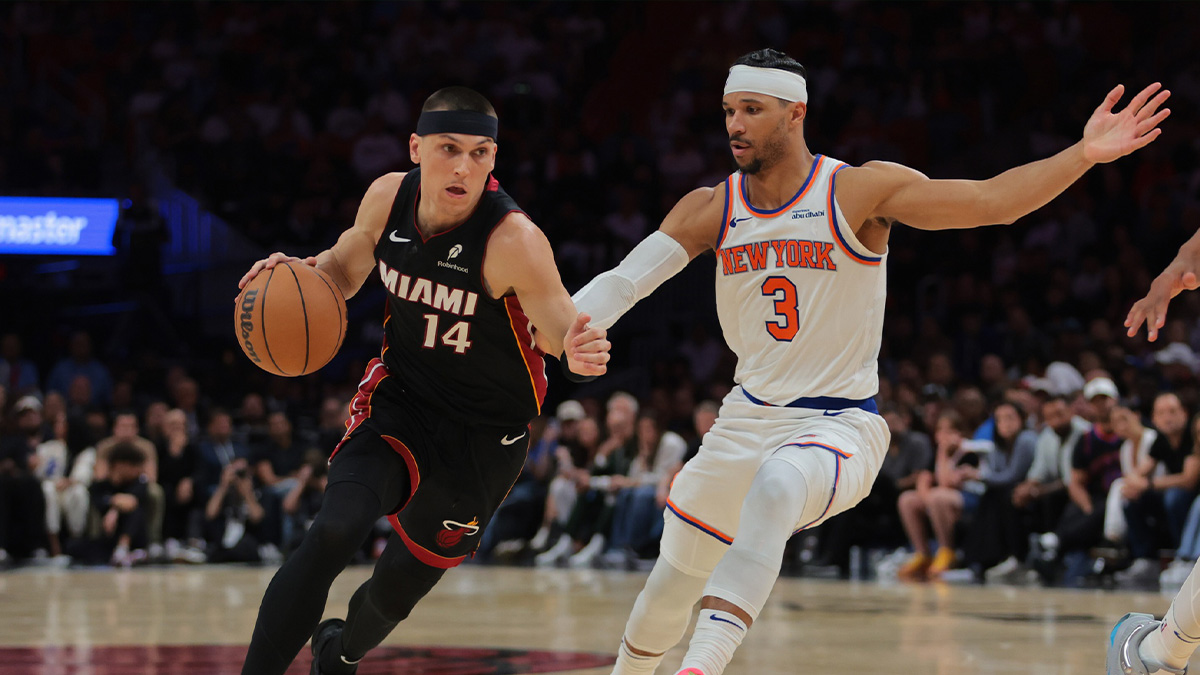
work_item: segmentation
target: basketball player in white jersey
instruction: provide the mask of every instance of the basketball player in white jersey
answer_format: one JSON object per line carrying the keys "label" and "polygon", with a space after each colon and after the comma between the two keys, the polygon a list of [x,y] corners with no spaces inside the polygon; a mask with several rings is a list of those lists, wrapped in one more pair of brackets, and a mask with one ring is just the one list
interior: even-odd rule
{"label": "basketball player in white jersey", "polygon": [[[1187,577],[1161,622],[1148,613],[1130,613],[1121,618],[1111,632],[1106,664],[1108,675],[1148,675],[1154,673],[1186,674],[1189,660],[1200,644],[1200,561]],[[1165,322],[1169,302],[1182,291],[1200,288],[1200,230],[1181,247],[1176,257],[1154,281],[1147,295],[1133,305],[1125,322],[1128,337],[1134,337],[1144,321],[1150,341],[1155,341]]]}
{"label": "basketball player in white jersey", "polygon": [[1080,142],[1050,158],[1024,165],[985,181],[932,180],[912,169],[888,162],[869,162],[858,168],[810,151],[804,137],[807,95],[804,67],[783,53],[765,49],[740,58],[729,71],[722,102],[730,145],[739,170],[716,187],[696,189],[677,204],[656,232],[638,245],[618,267],[597,277],[574,296],[578,309],[593,316],[592,326],[605,328],[704,250],[716,251],[716,303],[725,338],[738,357],[735,382],[697,456],[682,469],[671,490],[659,558],[633,608],[620,648],[614,674],[652,673],[685,632],[695,602],[702,599],[700,618],[679,674],[720,675],[765,603],[780,570],[785,542],[796,531],[811,527],[853,506],[868,493],[888,448],[889,432],[874,404],[884,308],[887,241],[894,222],[930,231],[1009,223],[1049,202],[1097,163],[1112,161],[1153,141],[1169,111],[1156,112],[1169,95],[1156,84],[1145,89],[1120,113],[1112,112],[1124,89],[1114,88],[1088,121]]}

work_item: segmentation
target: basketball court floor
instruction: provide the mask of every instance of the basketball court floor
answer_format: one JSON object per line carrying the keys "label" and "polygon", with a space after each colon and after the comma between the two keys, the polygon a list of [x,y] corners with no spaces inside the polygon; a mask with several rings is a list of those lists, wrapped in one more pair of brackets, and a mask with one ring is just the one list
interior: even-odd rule
{"label": "basketball court floor", "polygon": [[[731,675],[790,673],[954,674],[1035,673],[1042,675],[1102,674],[1105,640],[1114,621],[1127,610],[1162,613],[1170,600],[1154,594],[939,585],[911,585],[783,579],[727,672]],[[15,675],[222,675],[238,673],[262,593],[274,570],[269,568],[201,566],[160,569],[59,571],[26,569],[0,573],[0,673]],[[480,675],[506,673],[558,673],[564,675],[606,675],[627,614],[645,578],[644,573],[466,566],[450,572],[381,648],[362,663],[360,674]],[[326,616],[343,615],[349,596],[371,569],[357,566],[346,571],[333,587]],[[672,651],[660,672],[673,673],[683,654],[684,644]],[[307,646],[290,673],[308,674]]]}

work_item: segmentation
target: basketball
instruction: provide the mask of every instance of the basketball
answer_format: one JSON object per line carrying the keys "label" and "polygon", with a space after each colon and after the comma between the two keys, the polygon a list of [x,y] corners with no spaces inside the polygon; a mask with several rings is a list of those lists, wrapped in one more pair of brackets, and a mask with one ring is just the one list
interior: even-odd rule
{"label": "basketball", "polygon": [[340,290],[327,274],[298,260],[291,260],[262,271],[248,283],[237,298],[235,314],[235,332],[242,350],[250,360],[266,371],[276,375],[292,377],[313,373],[330,361],[340,348],[347,326],[345,300]]}

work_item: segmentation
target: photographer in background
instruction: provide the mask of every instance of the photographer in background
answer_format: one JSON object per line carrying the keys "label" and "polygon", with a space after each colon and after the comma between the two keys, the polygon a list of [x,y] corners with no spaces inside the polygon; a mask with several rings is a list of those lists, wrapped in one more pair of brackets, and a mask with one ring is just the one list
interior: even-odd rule
{"label": "photographer in background", "polygon": [[205,508],[205,529],[208,546],[208,562],[261,562],[259,550],[261,541],[258,531],[264,517],[264,510],[255,495],[253,481],[248,463],[244,458],[238,458],[226,465],[222,470],[220,479]]}

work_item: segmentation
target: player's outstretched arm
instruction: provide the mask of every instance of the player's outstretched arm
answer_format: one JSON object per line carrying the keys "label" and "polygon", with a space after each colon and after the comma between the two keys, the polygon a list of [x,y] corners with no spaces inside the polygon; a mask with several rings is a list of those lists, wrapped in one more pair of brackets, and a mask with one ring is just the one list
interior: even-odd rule
{"label": "player's outstretched arm", "polygon": [[483,274],[492,292],[501,295],[514,292],[536,330],[537,346],[547,353],[565,358],[570,372],[580,376],[597,376],[605,373],[610,349],[605,329],[588,326],[589,317],[578,312],[562,283],[554,259],[552,250],[544,234],[523,213],[510,213],[497,228],[488,243]]}
{"label": "player's outstretched arm", "polygon": [[724,206],[724,194],[712,188],[701,188],[691,192],[678,202],[664,220],[659,229],[637,245],[616,268],[598,276],[573,295],[576,306],[593,317],[592,325],[608,329],[635,304],[685,267],[692,258],[706,250],[715,248],[720,229]]}
{"label": "player's outstretched arm", "polygon": [[1128,336],[1133,337],[1145,321],[1149,341],[1156,341],[1159,329],[1165,324],[1166,314],[1170,300],[1184,290],[1194,290],[1200,286],[1200,230],[1181,247],[1176,257],[1152,283],[1148,294],[1132,306],[1125,322]]}
{"label": "player's outstretched arm", "polygon": [[[353,226],[344,231],[332,248],[304,259],[304,263],[318,268],[327,273],[339,287],[344,297],[348,299],[356,293],[374,268],[374,249],[386,225],[399,186],[404,177],[405,173],[390,173],[376,179],[368,189],[361,203]],[[280,262],[300,259],[277,251],[266,258],[255,263],[239,282],[239,290],[264,269],[270,269]]]}
{"label": "player's outstretched arm", "polygon": [[1089,119],[1079,142],[1051,157],[1014,168],[987,180],[933,180],[914,170],[894,163],[872,162],[839,172],[838,191],[844,197],[843,206],[852,205],[862,209],[862,213],[846,214],[851,223],[862,222],[870,218],[891,218],[917,228],[930,230],[975,227],[994,224],[1008,224],[1050,202],[1095,164],[1110,162],[1145,146],[1161,135],[1160,123],[1171,113],[1169,109],[1159,109],[1171,93],[1156,83],[1144,88],[1121,112],[1112,112],[1124,91],[1122,84],[1112,90]]}

